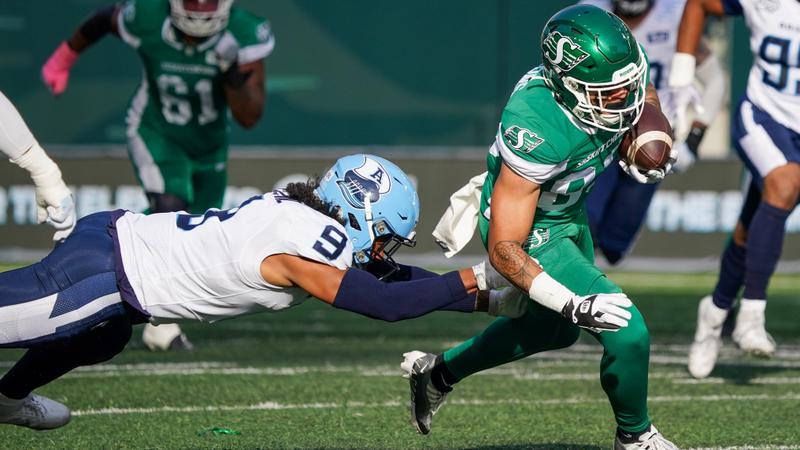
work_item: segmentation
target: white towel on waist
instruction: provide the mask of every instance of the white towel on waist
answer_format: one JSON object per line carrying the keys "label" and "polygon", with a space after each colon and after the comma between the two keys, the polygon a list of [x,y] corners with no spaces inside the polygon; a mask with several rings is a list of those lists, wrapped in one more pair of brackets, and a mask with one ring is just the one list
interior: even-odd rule
{"label": "white towel on waist", "polygon": [[476,227],[480,208],[481,191],[488,172],[484,172],[469,180],[467,184],[451,195],[449,206],[437,224],[432,234],[436,241],[442,248],[446,257],[451,258],[466,246],[472,238]]}

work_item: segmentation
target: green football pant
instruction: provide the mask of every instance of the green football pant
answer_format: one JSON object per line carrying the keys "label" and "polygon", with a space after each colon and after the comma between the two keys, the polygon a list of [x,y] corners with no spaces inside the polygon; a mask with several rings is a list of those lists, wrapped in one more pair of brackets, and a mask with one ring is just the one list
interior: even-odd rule
{"label": "green football pant", "polygon": [[223,202],[227,179],[226,161],[227,157],[227,146],[223,146],[215,151],[200,155],[193,155],[184,150],[180,145],[158,132],[141,126],[136,133],[128,136],[128,150],[139,182],[147,193],[175,195],[186,202],[190,213],[202,213],[211,208],[220,208]]}
{"label": "green football pant", "polygon": [[[445,365],[460,380],[474,373],[544,351],[568,347],[578,339],[579,328],[565,319],[561,315],[532,301],[526,314],[518,319],[498,318],[487,329],[461,344],[444,352]],[[628,326],[616,332],[589,333],[605,348],[600,365],[601,384],[609,399],[619,428],[628,432],[640,432],[650,425],[647,408],[649,349],[649,334],[643,318],[636,306],[628,308],[632,315]],[[579,295],[622,292],[593,263],[593,251],[588,226],[571,224],[551,228],[545,242],[529,251],[551,276]]]}

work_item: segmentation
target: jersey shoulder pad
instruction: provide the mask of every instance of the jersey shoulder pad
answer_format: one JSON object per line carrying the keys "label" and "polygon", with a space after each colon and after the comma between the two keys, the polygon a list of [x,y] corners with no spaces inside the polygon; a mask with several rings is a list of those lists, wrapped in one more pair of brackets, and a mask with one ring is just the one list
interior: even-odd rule
{"label": "jersey shoulder pad", "polygon": [[143,39],[154,34],[160,36],[162,27],[169,14],[169,4],[167,0],[127,0],[122,4],[118,19],[118,26],[120,37],[127,43],[137,48]]}
{"label": "jersey shoulder pad", "polygon": [[275,40],[269,21],[237,7],[232,7],[231,13],[227,29],[235,38],[240,47],[238,58],[239,64],[244,64],[262,59],[268,56],[274,48]]}
{"label": "jersey shoulder pad", "polygon": [[[499,146],[499,152],[505,163],[517,173],[527,179],[538,184],[542,184],[563,170],[569,157],[570,146],[561,125],[545,118],[543,114],[538,114],[532,110],[514,111],[507,108],[503,112],[497,138]],[[551,111],[551,114],[563,115],[562,111]]]}
{"label": "jersey shoulder pad", "polygon": [[276,223],[276,234],[282,241],[282,252],[302,257],[343,269],[351,266],[353,249],[344,227],[337,221],[300,203],[294,202],[287,202],[283,218]]}

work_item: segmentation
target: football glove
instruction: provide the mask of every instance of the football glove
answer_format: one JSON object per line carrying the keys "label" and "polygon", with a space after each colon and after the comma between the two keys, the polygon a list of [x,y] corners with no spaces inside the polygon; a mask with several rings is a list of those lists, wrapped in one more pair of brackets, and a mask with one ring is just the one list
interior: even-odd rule
{"label": "football glove", "polygon": [[234,88],[239,88],[245,83],[252,73],[252,71],[244,73],[239,70],[238,55],[240,47],[236,40],[227,32],[219,41],[214,48],[218,66],[223,75],[224,82],[228,85]]}
{"label": "football glove", "polygon": [[487,313],[492,316],[502,316],[512,318],[517,318],[522,316],[527,311],[530,299],[520,291],[514,287],[509,286],[501,290],[493,290],[489,292],[489,303]]}
{"label": "football glove", "polygon": [[495,268],[487,261],[485,260],[480,263],[472,267],[477,283],[479,290],[487,290],[500,289],[509,286],[510,284],[507,279],[497,272]]}
{"label": "football glove", "polygon": [[677,149],[671,148],[670,158],[664,168],[657,169],[653,169],[646,171],[639,170],[635,165],[629,163],[624,159],[619,159],[619,165],[625,173],[636,181],[643,184],[650,184],[657,183],[663,180],[667,173],[671,171],[673,165],[677,158]]}
{"label": "football glove", "polygon": [[79,54],[71,48],[66,42],[62,42],[42,67],[41,72],[42,78],[45,84],[53,95],[59,95],[64,92],[68,84],[69,72],[72,67],[78,58]]}
{"label": "football glove", "polygon": [[578,326],[595,332],[608,331],[616,331],[627,326],[632,314],[624,308],[632,307],[632,303],[623,292],[613,294],[594,294],[586,296],[575,296],[567,302],[561,312],[563,316]]}
{"label": "football glove", "polygon": [[[76,221],[76,213],[74,201],[72,194],[70,194],[61,200],[58,206],[47,206],[46,209],[47,216],[46,223],[56,229],[56,231],[53,236],[53,241],[57,242],[66,239],[75,227]],[[37,206],[39,201],[37,197]]]}
{"label": "football glove", "polygon": [[11,162],[28,171],[35,186],[35,197],[37,209],[37,219],[38,223],[46,222],[57,230],[53,238],[56,242],[63,239],[71,232],[76,220],[74,202],[71,192],[64,182],[59,168],[49,157],[36,141],[33,146],[17,158],[11,159]]}

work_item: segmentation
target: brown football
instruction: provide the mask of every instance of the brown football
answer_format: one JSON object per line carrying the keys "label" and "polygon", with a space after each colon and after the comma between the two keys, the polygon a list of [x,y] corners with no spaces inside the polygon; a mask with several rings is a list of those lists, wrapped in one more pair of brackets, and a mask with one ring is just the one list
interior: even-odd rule
{"label": "brown football", "polygon": [[640,169],[645,171],[653,169],[664,168],[669,159],[672,145],[672,129],[667,119],[659,109],[649,103],[645,103],[644,109],[638,122],[624,135],[618,150],[620,157]]}

